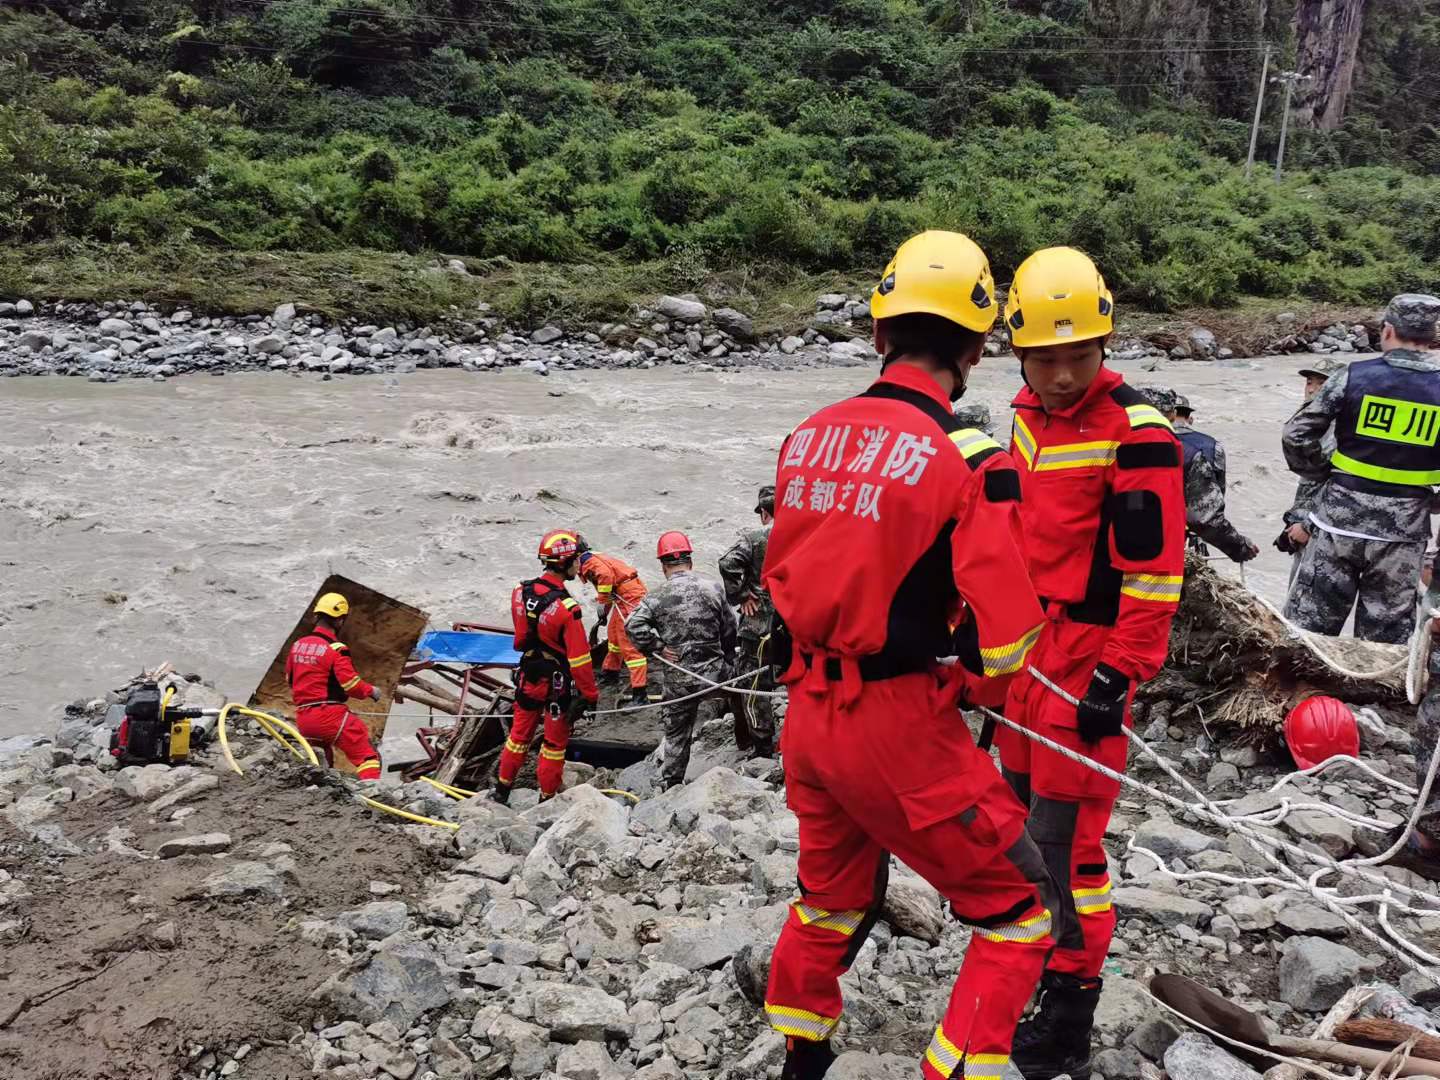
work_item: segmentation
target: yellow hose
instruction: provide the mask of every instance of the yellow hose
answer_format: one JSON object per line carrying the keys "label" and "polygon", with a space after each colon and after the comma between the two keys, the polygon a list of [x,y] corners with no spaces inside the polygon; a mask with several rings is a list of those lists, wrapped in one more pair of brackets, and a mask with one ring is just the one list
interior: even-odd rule
{"label": "yellow hose", "polygon": [[452,798],[460,800],[474,796],[478,793],[442,783],[428,776],[424,776],[419,778]]}
{"label": "yellow hose", "polygon": [[357,796],[361,802],[375,809],[422,824],[458,831],[461,826],[457,823],[449,822],[417,815],[364,796]]}
{"label": "yellow hose", "polygon": [[[243,771],[235,760],[229,746],[225,722],[229,714],[233,712],[254,718],[260,727],[298,757],[308,756],[310,762],[318,767],[318,759],[312,746],[299,732],[296,728],[281,718],[244,707],[230,702],[221,709],[217,722],[217,731],[224,755],[231,768],[239,775],[244,775]],[[372,808],[418,823],[458,831],[459,824],[416,815],[363,796],[357,796],[358,800]],[[281,730],[293,738],[305,752],[304,756],[281,734]],[[430,781],[442,790],[447,788],[434,781]]]}
{"label": "yellow hose", "polygon": [[610,795],[616,795],[625,797],[636,803],[640,801],[640,797],[631,792],[619,789],[601,789],[601,794]]}
{"label": "yellow hose", "polygon": [[225,721],[231,710],[239,707],[233,704],[226,704],[221,710],[217,722],[217,731],[220,743],[225,759],[235,773],[244,776],[243,771],[235,760],[229,746]]}
{"label": "yellow hose", "polygon": [[[297,758],[306,759],[314,766],[319,767],[319,760],[313,748],[295,728],[283,719],[242,706],[236,703],[229,703],[221,710],[217,723],[217,730],[223,753],[230,766],[237,775],[244,775],[243,771],[235,760],[229,746],[225,720],[233,712],[255,719],[262,730],[284,746]],[[293,739],[305,750],[303,754],[282,734],[281,729]]]}
{"label": "yellow hose", "polygon": [[174,686],[169,686],[166,690],[162,698],[159,715],[159,720],[162,725],[164,723],[166,711],[170,702],[175,695],[175,690]]}

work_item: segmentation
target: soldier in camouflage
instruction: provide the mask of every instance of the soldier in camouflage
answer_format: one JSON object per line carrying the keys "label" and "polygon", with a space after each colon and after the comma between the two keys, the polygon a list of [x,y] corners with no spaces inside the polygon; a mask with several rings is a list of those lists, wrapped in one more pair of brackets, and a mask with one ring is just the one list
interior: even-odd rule
{"label": "soldier in camouflage", "polygon": [[988,436],[993,437],[993,424],[989,407],[982,403],[975,402],[966,404],[957,404],[953,411],[956,420],[966,428],[979,430]]}
{"label": "soldier in camouflage", "polygon": [[720,584],[693,572],[693,547],[683,533],[669,531],[661,536],[657,551],[667,581],[645,597],[632,614],[626,628],[634,645],[650,659],[658,656],[686,670],[665,666],[664,745],[661,780],[665,788],[682,783],[689,761],[693,730],[703,695],[708,685],[724,681],[734,658],[737,641],[737,620]]}
{"label": "soldier in camouflage", "polygon": [[1207,544],[1212,544],[1234,561],[1243,563],[1258,556],[1259,549],[1230,522],[1225,514],[1226,458],[1223,446],[1215,439],[1194,429],[1189,422],[1193,412],[1188,399],[1167,388],[1146,388],[1144,392],[1154,406],[1171,421],[1177,438],[1182,445],[1187,524],[1190,546],[1202,552],[1208,551]]}
{"label": "soldier in camouflage", "polygon": [[[775,689],[769,665],[762,662],[761,646],[769,632],[773,609],[768,593],[760,582],[774,513],[775,490],[773,486],[761,487],[754,511],[759,517],[759,526],[744,531],[739,539],[719,560],[719,569],[727,600],[740,611],[738,638],[741,672],[757,668],[759,673],[753,681],[742,684],[743,688],[769,692]],[[731,707],[737,719],[743,718],[749,748],[753,757],[773,757],[775,736],[772,698],[732,694]],[[737,724],[737,738],[742,734]]]}
{"label": "soldier in camouflage", "polygon": [[[1434,351],[1440,298],[1406,293],[1392,300],[1382,319],[1382,358],[1354,363],[1331,375],[1319,392],[1285,425],[1281,442],[1290,468],[1304,479],[1324,482],[1309,517],[1311,532],[1285,610],[1286,616],[1305,629],[1337,636],[1354,606],[1357,639],[1403,644],[1412,630],[1416,588],[1430,535],[1431,490],[1440,480],[1440,356]],[[1333,422],[1337,448],[1327,456],[1321,440]]]}
{"label": "soldier in camouflage", "polygon": [[[1298,572],[1304,547],[1310,539],[1309,515],[1325,482],[1302,479],[1298,483],[1292,505],[1283,515],[1284,528],[1274,542],[1274,546],[1283,553],[1292,554],[1291,583]],[[1318,393],[1330,376],[1344,367],[1344,363],[1323,356],[1313,366],[1300,369],[1297,373],[1305,379],[1303,403],[1307,403]],[[1327,460],[1336,447],[1332,426],[1322,437],[1322,451]]]}

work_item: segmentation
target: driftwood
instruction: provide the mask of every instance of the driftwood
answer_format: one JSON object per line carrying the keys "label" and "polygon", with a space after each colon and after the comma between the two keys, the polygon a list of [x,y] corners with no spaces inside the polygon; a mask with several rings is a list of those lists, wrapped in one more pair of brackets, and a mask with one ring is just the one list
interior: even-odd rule
{"label": "driftwood", "polygon": [[[1337,1031],[1343,1027],[1370,996],[1371,992],[1368,987],[1351,987],[1326,1014],[1310,1037],[1314,1039],[1347,1041],[1337,1035]],[[1271,1068],[1265,1072],[1265,1080],[1303,1080],[1308,1074],[1297,1066],[1286,1063]]]}
{"label": "driftwood", "polygon": [[[1284,716],[1298,701],[1321,692],[1355,704],[1401,706],[1405,705],[1404,668],[1405,647],[1313,635],[1313,650],[1238,580],[1222,576],[1203,559],[1193,554],[1188,558],[1180,608],[1173,624],[1168,659],[1160,674],[1140,690],[1139,700],[1153,707],[1164,704],[1164,713],[1181,721],[1196,718],[1225,727],[1253,729],[1256,735],[1272,733],[1282,725]],[[1397,668],[1379,677],[1356,678],[1339,673],[1333,664],[1362,674]]]}
{"label": "driftwood", "polygon": [[1334,1037],[1342,1042],[1379,1049],[1393,1049],[1414,1040],[1412,1056],[1440,1062],[1440,1039],[1411,1025],[1382,1018],[1361,1018],[1349,1020],[1338,1026]]}

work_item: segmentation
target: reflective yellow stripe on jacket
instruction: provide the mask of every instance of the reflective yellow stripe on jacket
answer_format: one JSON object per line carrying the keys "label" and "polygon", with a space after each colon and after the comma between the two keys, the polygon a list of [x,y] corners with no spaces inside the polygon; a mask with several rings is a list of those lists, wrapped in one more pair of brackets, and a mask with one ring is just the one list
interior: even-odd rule
{"label": "reflective yellow stripe on jacket", "polygon": [[1045,625],[1043,621],[1016,641],[1001,645],[980,649],[984,673],[988,678],[1008,674],[1018,671],[1023,665],[1028,654],[1032,649]]}
{"label": "reflective yellow stripe on jacket", "polygon": [[1138,573],[1122,575],[1121,593],[1140,600],[1164,603],[1179,604],[1183,582],[1183,575],[1169,575]]}

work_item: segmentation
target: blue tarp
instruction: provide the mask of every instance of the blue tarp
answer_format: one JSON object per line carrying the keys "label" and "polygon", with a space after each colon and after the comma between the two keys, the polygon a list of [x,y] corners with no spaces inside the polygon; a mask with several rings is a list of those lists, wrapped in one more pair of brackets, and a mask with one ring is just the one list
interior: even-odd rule
{"label": "blue tarp", "polygon": [[417,643],[413,656],[415,660],[486,665],[518,665],[521,656],[513,647],[513,638],[508,634],[484,631],[432,631],[424,634]]}

